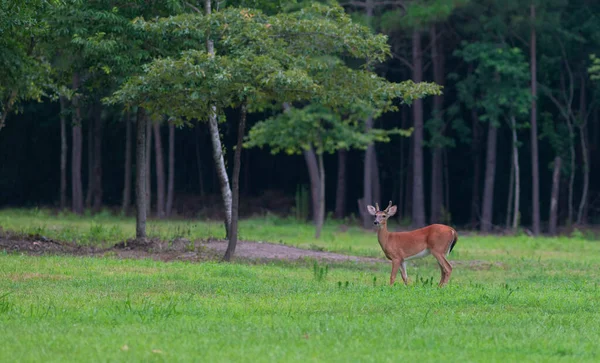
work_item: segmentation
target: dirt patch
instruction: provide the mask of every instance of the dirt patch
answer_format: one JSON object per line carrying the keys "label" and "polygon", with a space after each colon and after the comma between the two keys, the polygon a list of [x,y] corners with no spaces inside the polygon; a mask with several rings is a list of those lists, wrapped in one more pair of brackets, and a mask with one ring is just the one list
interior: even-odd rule
{"label": "dirt patch", "polygon": [[[0,249],[12,253],[25,253],[31,255],[58,254],[64,255],[95,256],[112,256],[122,258],[149,258],[166,261],[179,260],[196,261],[219,260],[227,248],[227,242],[222,240],[192,241],[181,239],[170,241],[150,240],[143,242],[132,240],[121,242],[110,248],[104,248],[80,246],[53,240],[40,236],[20,236],[6,234],[0,237]],[[260,261],[279,260],[296,261],[294,260],[314,259],[333,262],[339,262],[350,261],[372,263],[385,262],[383,259],[353,256],[330,252],[309,250],[279,244],[239,241],[235,253],[235,259]]]}
{"label": "dirt patch", "polygon": [[[0,235],[0,251],[4,250],[10,253],[24,253],[30,255],[62,255],[95,256],[99,257],[106,256],[121,258],[144,259],[148,258],[164,261],[189,261],[194,262],[219,260],[223,255],[227,247],[227,241],[222,240],[190,241],[186,239],[176,239],[172,241],[164,241],[152,239],[142,242],[133,239],[122,242],[108,248],[102,248],[76,245],[60,241],[55,241],[39,235],[27,236],[19,236],[5,233]],[[349,261],[372,264],[379,263],[389,263],[386,259],[346,255],[338,253],[303,249],[280,244],[261,242],[239,241],[235,253],[235,259],[256,262],[281,261],[303,261],[311,259],[336,263],[340,263]],[[494,267],[504,268],[501,263],[478,260],[464,261],[460,260],[453,260],[449,262],[454,266],[476,270],[488,270]]]}
{"label": "dirt patch", "polygon": [[[240,258],[274,260],[295,260],[308,258],[312,258],[320,260],[326,260],[334,262],[352,261],[359,262],[368,262],[372,263],[385,262],[383,259],[364,257],[353,256],[329,252],[309,250],[278,244],[242,241],[236,248],[236,256]],[[212,240],[204,243],[207,249],[214,251],[218,251],[221,256],[227,248],[227,241]]]}

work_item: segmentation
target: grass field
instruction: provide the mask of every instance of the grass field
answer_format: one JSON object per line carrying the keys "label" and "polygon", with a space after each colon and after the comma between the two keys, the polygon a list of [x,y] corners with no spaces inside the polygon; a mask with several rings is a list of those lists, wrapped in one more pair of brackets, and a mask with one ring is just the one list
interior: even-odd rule
{"label": "grass field", "polygon": [[[390,266],[347,263],[334,265],[277,261],[270,264],[161,262],[150,260],[56,256],[37,257],[0,252],[0,362],[61,361],[209,361],[399,361],[403,360],[492,362],[499,361],[600,361],[600,242],[579,238],[484,237],[462,235],[449,260],[457,262],[449,286],[438,290],[439,270],[431,257],[409,263],[410,286],[387,286]],[[91,218],[51,215],[43,211],[13,211],[0,211],[0,225],[3,229],[73,239],[83,244],[115,242],[132,236],[133,221],[104,215]],[[243,221],[240,228],[243,239],[269,241],[380,257],[374,233],[353,228],[341,232],[339,225],[329,223],[320,242],[312,239],[313,227],[274,218]],[[162,238],[222,236],[220,223],[151,222],[151,233]]]}

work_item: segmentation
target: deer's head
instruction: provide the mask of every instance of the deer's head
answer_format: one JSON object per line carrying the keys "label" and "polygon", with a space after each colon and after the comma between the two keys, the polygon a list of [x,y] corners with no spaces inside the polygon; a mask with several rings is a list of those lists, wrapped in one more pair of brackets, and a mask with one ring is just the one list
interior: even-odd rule
{"label": "deer's head", "polygon": [[371,215],[375,216],[374,225],[385,225],[388,218],[394,215],[397,210],[397,206],[393,206],[391,200],[388,206],[384,211],[380,211],[377,202],[374,207],[370,205],[366,207],[368,211]]}

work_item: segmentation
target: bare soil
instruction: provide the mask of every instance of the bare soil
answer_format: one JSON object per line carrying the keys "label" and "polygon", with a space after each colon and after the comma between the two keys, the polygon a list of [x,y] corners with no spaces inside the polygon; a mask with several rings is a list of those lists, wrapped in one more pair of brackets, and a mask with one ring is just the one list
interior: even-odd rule
{"label": "bare soil", "polygon": [[[227,241],[221,240],[191,241],[184,239],[178,239],[171,241],[150,240],[142,242],[131,239],[106,248],[76,245],[71,243],[52,240],[40,235],[24,236],[15,235],[8,233],[0,233],[0,251],[4,250],[10,253],[24,253],[30,255],[66,255],[126,258],[139,259],[149,258],[162,261],[190,261],[194,262],[218,260],[223,256],[227,246]],[[372,264],[389,263],[386,259],[346,255],[332,252],[309,250],[278,244],[261,242],[239,241],[235,253],[235,259],[256,262],[281,261],[296,261],[317,260],[335,263],[340,263],[349,261]],[[493,267],[506,268],[501,263],[476,260],[463,261],[459,260],[451,260],[450,264],[478,270],[488,270]]]}
{"label": "bare soil", "polygon": [[[6,234],[0,237],[0,249],[12,253],[25,253],[31,255],[42,255],[51,254],[89,256],[113,256],[121,258],[149,258],[166,261],[176,260],[197,261],[218,260],[224,253],[227,246],[227,241],[221,240],[191,241],[184,239],[178,239],[171,241],[149,240],[145,242],[130,240],[119,243],[112,247],[104,248],[77,245],[65,242],[52,240],[42,236],[20,236]],[[347,255],[336,253],[302,249],[280,244],[240,241],[237,246],[235,254],[235,259],[264,261],[275,260],[285,260],[292,261],[296,260],[313,259],[334,262],[354,261],[371,263],[386,262],[382,259]]]}

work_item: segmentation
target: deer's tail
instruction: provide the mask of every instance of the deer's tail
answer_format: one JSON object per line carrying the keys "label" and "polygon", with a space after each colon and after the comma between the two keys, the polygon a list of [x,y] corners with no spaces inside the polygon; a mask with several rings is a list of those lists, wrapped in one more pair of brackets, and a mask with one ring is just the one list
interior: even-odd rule
{"label": "deer's tail", "polygon": [[452,252],[453,249],[458,240],[458,236],[457,232],[453,229],[452,228],[452,232],[453,238],[450,247],[448,251],[448,255],[451,251]]}

